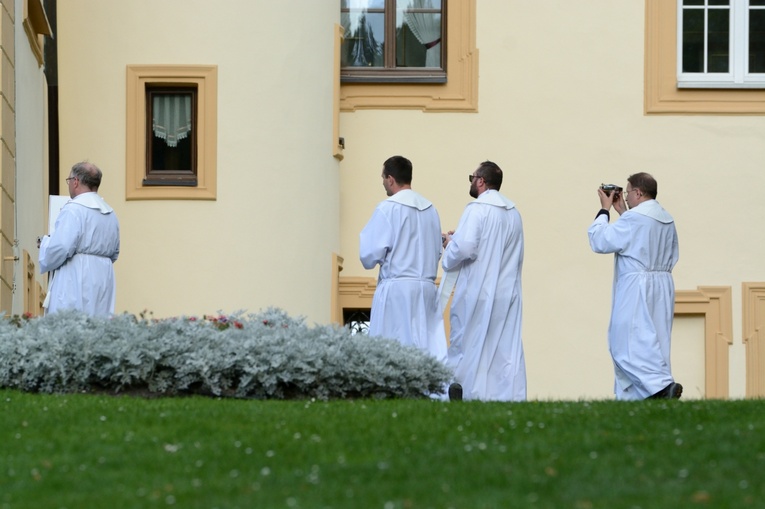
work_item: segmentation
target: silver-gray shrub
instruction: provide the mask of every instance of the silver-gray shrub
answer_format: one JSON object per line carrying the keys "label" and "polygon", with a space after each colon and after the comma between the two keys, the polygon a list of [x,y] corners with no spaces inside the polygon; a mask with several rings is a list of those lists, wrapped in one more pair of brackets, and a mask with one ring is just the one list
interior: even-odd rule
{"label": "silver-gray shrub", "polygon": [[392,340],[350,334],[347,328],[323,325],[307,326],[302,318],[292,318],[279,309],[272,308],[255,314],[197,318],[183,317],[157,320],[125,314],[107,318],[94,318],[75,312],[65,312],[27,320],[0,319],[0,387],[43,392],[140,392],[159,395],[196,394],[243,398],[307,398],[424,397],[441,393],[451,376],[450,371],[435,359],[412,347],[405,347]]}

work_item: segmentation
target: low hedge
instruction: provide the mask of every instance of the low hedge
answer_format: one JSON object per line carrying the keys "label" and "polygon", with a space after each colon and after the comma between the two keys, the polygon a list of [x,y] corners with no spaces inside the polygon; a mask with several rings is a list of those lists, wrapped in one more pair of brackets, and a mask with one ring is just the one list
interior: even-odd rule
{"label": "low hedge", "polygon": [[308,398],[420,398],[440,395],[451,376],[449,370],[434,358],[412,347],[405,347],[392,340],[351,334],[347,328],[325,325],[307,326],[303,318],[292,318],[282,310],[271,308],[259,313],[161,319],[126,314],[105,318],[94,318],[75,312],[63,312],[38,318],[16,317],[0,320],[0,387],[50,393],[83,392],[140,393],[144,395],[170,395],[199,394],[224,397],[268,399]]}

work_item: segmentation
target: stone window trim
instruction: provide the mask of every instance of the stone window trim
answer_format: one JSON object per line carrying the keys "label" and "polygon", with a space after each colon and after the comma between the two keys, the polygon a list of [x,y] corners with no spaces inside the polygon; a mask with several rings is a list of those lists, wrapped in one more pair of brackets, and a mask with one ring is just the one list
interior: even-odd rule
{"label": "stone window trim", "polygon": [[677,115],[692,114],[707,115],[711,114],[728,115],[765,115],[765,89],[695,89],[679,88],[677,82],[677,2],[670,0],[646,0],[645,9],[644,114],[649,115]]}
{"label": "stone window trim", "polygon": [[394,83],[343,83],[340,88],[340,111],[349,112],[361,109],[412,109],[427,112],[462,112],[473,113],[478,111],[478,50],[476,46],[476,0],[461,0],[447,2],[447,27],[448,51],[446,64],[447,74],[447,82],[443,84],[419,83],[398,84]]}
{"label": "stone window trim", "polygon": [[[127,65],[126,108],[126,200],[182,199],[187,200],[217,200],[217,66],[203,65]],[[195,85],[198,91],[197,144],[197,185],[193,187],[185,186],[144,186],[143,182],[146,175],[146,125],[146,85]]]}

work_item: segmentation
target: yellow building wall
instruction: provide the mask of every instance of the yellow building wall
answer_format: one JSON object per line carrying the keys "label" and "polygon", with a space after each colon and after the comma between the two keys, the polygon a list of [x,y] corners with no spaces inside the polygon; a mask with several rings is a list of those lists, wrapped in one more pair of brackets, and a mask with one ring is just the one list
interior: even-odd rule
{"label": "yellow building wall", "polygon": [[[430,113],[414,110],[360,110],[340,113],[341,133],[347,143],[341,167],[341,253],[344,258],[343,277],[376,277],[377,271],[365,271],[358,260],[358,234],[384,195],[379,175],[384,159],[397,153],[412,159],[414,166],[413,188],[435,202],[444,230],[455,228],[469,197],[467,176],[486,158],[497,162],[506,173],[502,191],[515,201],[524,220],[525,240],[523,337],[527,363],[529,398],[612,398],[613,375],[606,337],[611,303],[612,257],[592,253],[586,232],[600,206],[595,189],[603,182],[625,185],[627,176],[643,170],[653,174],[659,182],[658,201],[675,217],[680,241],[680,260],[674,271],[676,289],[690,291],[706,285],[732,287],[732,335],[729,350],[729,396],[745,396],[745,361],[741,327],[742,302],[739,289],[744,281],[765,281],[765,239],[758,224],[765,213],[763,160],[765,156],[765,119],[761,116],[682,115],[654,116],[644,114],[645,1],[641,0],[571,2],[567,0],[479,0],[476,11],[476,44],[480,53],[477,113]],[[705,397],[700,362],[686,362],[686,344],[696,338],[690,357],[699,360],[705,339],[692,317],[683,316],[673,354],[676,379],[687,382],[688,397]]]}
{"label": "yellow building wall", "polygon": [[[70,0],[58,3],[61,171],[62,184],[73,162],[88,158],[105,172],[100,194],[114,207],[121,224],[121,254],[115,266],[117,278],[117,311],[136,313],[147,310],[158,316],[258,310],[273,305],[316,322],[330,321],[331,254],[339,250],[339,169],[331,150],[334,26],[338,19],[337,5],[305,1],[287,11],[281,2],[154,0]],[[213,201],[158,200],[132,201],[125,200],[126,65],[214,65],[218,67],[217,199]]]}

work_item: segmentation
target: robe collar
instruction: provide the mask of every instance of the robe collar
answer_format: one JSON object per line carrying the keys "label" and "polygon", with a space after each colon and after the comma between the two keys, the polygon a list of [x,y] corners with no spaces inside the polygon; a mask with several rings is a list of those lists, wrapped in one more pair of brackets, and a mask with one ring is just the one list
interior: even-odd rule
{"label": "robe collar", "polygon": [[83,193],[68,201],[68,203],[74,203],[92,209],[99,210],[101,214],[108,214],[113,212],[113,210],[104,200],[104,199],[95,192],[86,192],[88,193]]}
{"label": "robe collar", "polygon": [[641,203],[629,211],[634,211],[634,212],[651,218],[665,224],[671,223],[674,221],[672,217],[654,198]]}
{"label": "robe collar", "polygon": [[475,201],[474,203],[482,203],[496,206],[504,208],[509,210],[510,209],[515,208],[515,204],[510,200],[496,190],[490,189],[481,194]]}
{"label": "robe collar", "polygon": [[387,201],[395,202],[407,206],[415,208],[421,211],[426,209],[433,205],[432,203],[411,189],[403,189],[387,199]]}

